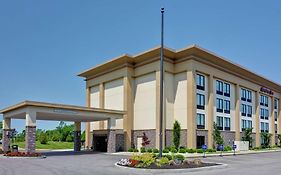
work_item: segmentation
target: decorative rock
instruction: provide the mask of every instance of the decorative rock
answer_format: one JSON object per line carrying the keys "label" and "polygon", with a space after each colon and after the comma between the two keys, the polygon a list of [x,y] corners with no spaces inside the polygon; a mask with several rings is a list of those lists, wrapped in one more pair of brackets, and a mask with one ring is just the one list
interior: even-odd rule
{"label": "decorative rock", "polygon": [[201,165],[202,163],[203,162],[199,159],[194,159],[193,163],[196,165]]}
{"label": "decorative rock", "polygon": [[191,164],[191,161],[190,161],[186,159],[186,160],[183,161],[183,164],[187,164],[187,165]]}

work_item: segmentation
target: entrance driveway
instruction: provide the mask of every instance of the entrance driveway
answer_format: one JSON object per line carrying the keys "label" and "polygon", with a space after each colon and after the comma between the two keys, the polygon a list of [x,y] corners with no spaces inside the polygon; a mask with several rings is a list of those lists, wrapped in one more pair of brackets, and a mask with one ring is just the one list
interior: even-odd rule
{"label": "entrance driveway", "polygon": [[114,163],[123,157],[121,156],[99,153],[76,155],[68,155],[50,156],[45,159],[34,159],[12,158],[8,158],[0,157],[0,175],[19,175],[23,174],[28,175],[38,174],[43,175],[92,175],[135,175],[158,174],[181,174],[204,175],[216,175],[220,174],[235,175],[239,174],[258,175],[270,174],[275,175],[280,174],[281,170],[280,161],[281,163],[281,152],[276,152],[274,153],[261,153],[263,154],[232,156],[207,158],[203,161],[214,161],[228,164],[228,167],[222,169],[208,170],[200,172],[181,172],[173,173],[169,171],[158,173],[152,173],[148,171],[132,170],[119,168],[114,166]]}

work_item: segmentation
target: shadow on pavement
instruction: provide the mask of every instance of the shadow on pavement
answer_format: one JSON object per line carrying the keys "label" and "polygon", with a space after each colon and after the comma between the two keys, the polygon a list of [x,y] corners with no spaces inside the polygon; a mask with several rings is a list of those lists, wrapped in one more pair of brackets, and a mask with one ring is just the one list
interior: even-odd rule
{"label": "shadow on pavement", "polygon": [[81,155],[96,154],[103,154],[103,152],[89,151],[51,151],[47,152],[42,152],[42,155],[49,156],[66,156]]}

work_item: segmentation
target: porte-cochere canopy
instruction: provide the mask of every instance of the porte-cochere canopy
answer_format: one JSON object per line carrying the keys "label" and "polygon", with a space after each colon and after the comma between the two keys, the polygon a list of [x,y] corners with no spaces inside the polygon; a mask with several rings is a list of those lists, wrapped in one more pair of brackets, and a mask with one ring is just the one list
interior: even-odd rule
{"label": "porte-cochere canopy", "polygon": [[36,120],[41,120],[64,121],[71,121],[75,122],[74,141],[74,150],[79,152],[80,148],[81,122],[90,122],[97,121],[108,120],[109,129],[114,126],[116,119],[122,119],[125,111],[105,109],[70,105],[49,103],[41,102],[29,101],[25,101],[20,103],[6,108],[0,111],[1,114],[3,114],[3,142],[2,146],[4,151],[8,151],[10,143],[9,133],[11,130],[11,119],[26,119],[26,152],[34,152],[35,150]]}

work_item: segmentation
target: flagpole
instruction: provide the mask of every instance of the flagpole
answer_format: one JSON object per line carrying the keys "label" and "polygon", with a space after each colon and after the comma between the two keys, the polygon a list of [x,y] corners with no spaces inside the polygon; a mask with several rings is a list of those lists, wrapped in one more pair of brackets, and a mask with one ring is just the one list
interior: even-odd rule
{"label": "flagpole", "polygon": [[163,37],[164,31],[164,9],[162,6],[161,11],[161,41],[160,58],[160,127],[159,138],[159,154],[160,158],[162,157],[163,145],[163,107],[164,109],[163,102],[163,92],[164,74],[164,60],[163,55],[164,39],[164,35]]}

